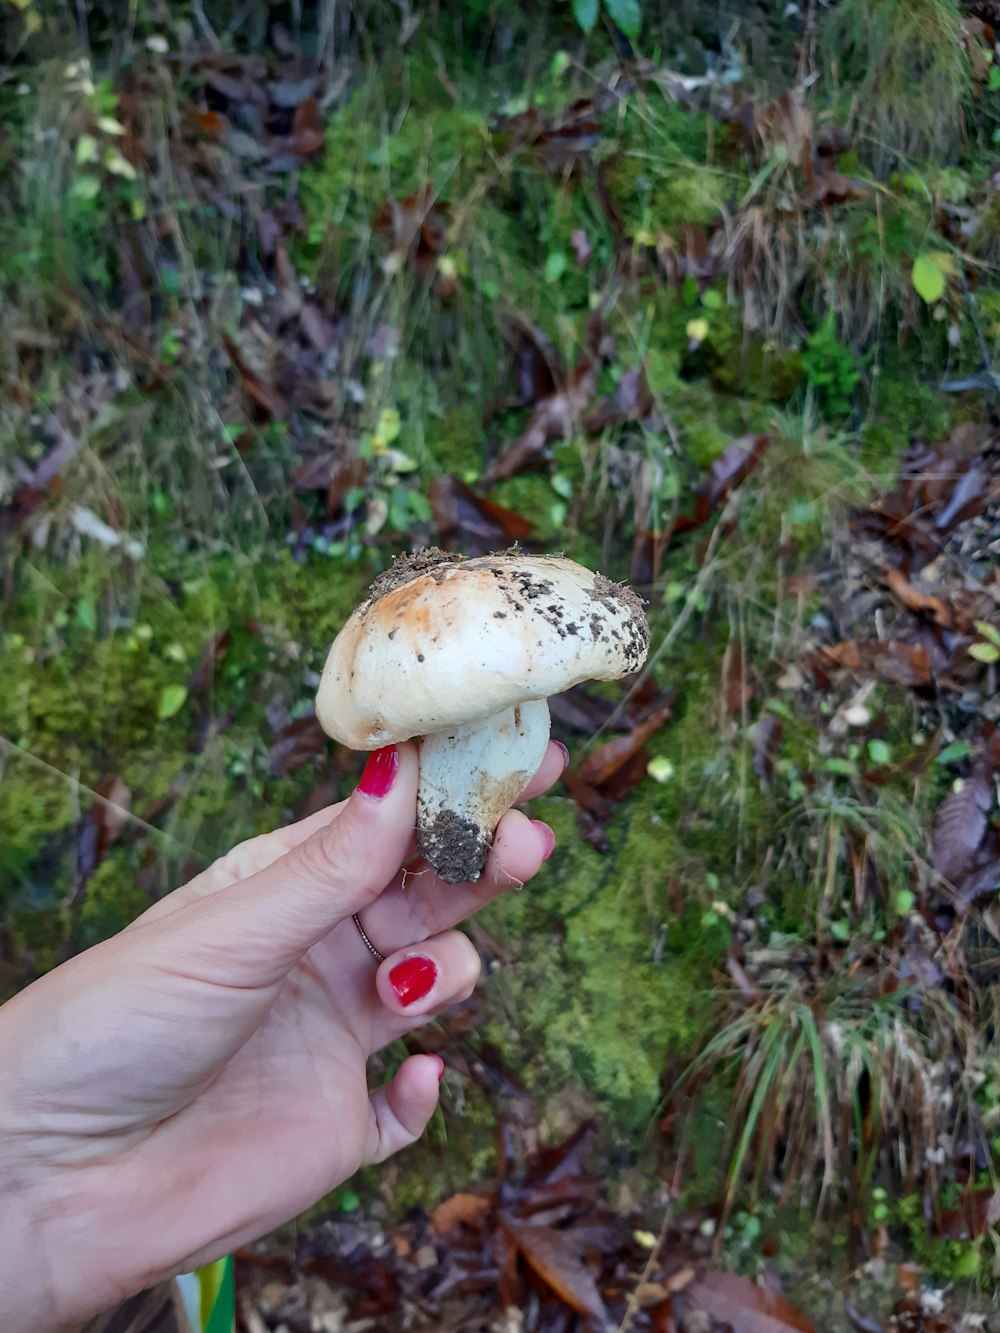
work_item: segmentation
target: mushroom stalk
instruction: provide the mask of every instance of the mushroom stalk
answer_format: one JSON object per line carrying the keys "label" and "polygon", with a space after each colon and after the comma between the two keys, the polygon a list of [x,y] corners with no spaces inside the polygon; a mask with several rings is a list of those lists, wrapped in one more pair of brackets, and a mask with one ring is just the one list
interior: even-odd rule
{"label": "mushroom stalk", "polygon": [[547,700],[527,700],[479,721],[428,735],[421,741],[418,798],[417,848],[447,884],[479,879],[492,842],[494,831],[503,814],[512,807],[541,763],[549,739],[550,719]]}

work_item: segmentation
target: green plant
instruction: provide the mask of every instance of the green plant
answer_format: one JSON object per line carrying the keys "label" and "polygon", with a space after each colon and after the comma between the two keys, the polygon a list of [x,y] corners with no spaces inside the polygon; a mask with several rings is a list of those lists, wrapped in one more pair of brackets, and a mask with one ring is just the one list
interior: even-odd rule
{"label": "green plant", "polygon": [[834,419],[846,416],[851,408],[853,396],[860,379],[856,356],[838,339],[835,313],[830,309],[817,327],[805,340],[802,362],[808,384]]}
{"label": "green plant", "polygon": [[569,0],[570,5],[574,18],[582,30],[588,33],[594,29],[602,9],[610,21],[627,37],[634,39],[638,37],[642,26],[642,6],[639,0]]}

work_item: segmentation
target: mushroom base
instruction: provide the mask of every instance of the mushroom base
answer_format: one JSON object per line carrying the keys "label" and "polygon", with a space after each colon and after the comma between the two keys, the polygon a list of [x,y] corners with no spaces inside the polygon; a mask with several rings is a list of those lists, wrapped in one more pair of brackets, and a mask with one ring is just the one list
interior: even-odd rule
{"label": "mushroom base", "polygon": [[417,845],[419,853],[446,883],[455,884],[478,878],[485,863],[492,841],[492,832],[485,830],[470,819],[450,810],[444,810],[418,826]]}
{"label": "mushroom base", "polygon": [[543,759],[548,741],[550,721],[546,700],[522,702],[480,722],[425,736],[420,748],[417,843],[420,854],[447,884],[479,879],[497,826],[504,813],[513,806]]}

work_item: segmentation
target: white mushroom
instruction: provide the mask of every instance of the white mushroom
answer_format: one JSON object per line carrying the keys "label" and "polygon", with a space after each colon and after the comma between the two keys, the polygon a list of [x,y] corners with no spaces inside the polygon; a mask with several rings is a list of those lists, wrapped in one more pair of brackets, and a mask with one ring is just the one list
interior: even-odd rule
{"label": "white mushroom", "polygon": [[500,818],[512,806],[542,760],[550,732],[547,698],[587,679],[616,679],[641,667],[648,650],[650,630],[635,593],[561,556],[527,556],[516,550],[471,560],[432,549],[401,557],[373,584],[368,600],[353,613],[332,645],[318,690],[316,712],[327,734],[349,747],[369,750],[419,736],[418,850],[447,883],[478,879]]}

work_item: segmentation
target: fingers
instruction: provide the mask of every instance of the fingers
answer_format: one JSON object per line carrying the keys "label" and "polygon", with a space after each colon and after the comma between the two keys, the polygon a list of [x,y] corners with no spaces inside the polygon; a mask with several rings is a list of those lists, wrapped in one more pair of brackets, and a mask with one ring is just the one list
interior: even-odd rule
{"label": "fingers", "polygon": [[263,987],[281,979],[306,951],[352,914],[360,911],[393,880],[408,850],[416,820],[417,754],[408,743],[372,754],[358,787],[337,815],[260,872],[190,905],[190,910],[172,914],[161,924],[177,963],[186,973],[227,985]]}
{"label": "fingers", "polygon": [[366,1164],[376,1164],[415,1142],[424,1131],[437,1105],[440,1079],[445,1066],[438,1056],[418,1055],[405,1060],[390,1083],[373,1094],[370,1100],[370,1118]]}
{"label": "fingers", "polygon": [[519,801],[526,801],[548,790],[562,775],[569,763],[569,754],[565,746],[560,742],[550,740],[541,764],[519,799]]}
{"label": "fingers", "polygon": [[[162,919],[180,908],[260,872],[323,829],[342,811],[346,803],[342,801],[292,824],[249,839],[239,844],[185,885],[154,904],[137,920],[146,923]],[[558,780],[568,763],[568,752],[561,742],[550,741],[541,765],[519,799],[529,800],[545,791]],[[415,852],[415,841],[411,841],[407,856]],[[125,929],[135,928],[136,921]]]}
{"label": "fingers", "polygon": [[380,998],[386,1010],[397,1017],[408,1020],[399,1030],[468,998],[473,992],[478,981],[481,967],[479,954],[469,939],[459,931],[449,931],[391,955],[379,966],[376,982]]}
{"label": "fingers", "polygon": [[532,878],[551,854],[554,846],[554,834],[547,824],[530,819],[520,811],[511,810],[500,821],[483,875],[475,884],[452,885],[444,882],[429,868],[401,874],[365,913],[365,929],[384,954],[454,927],[510,888],[522,885]]}

